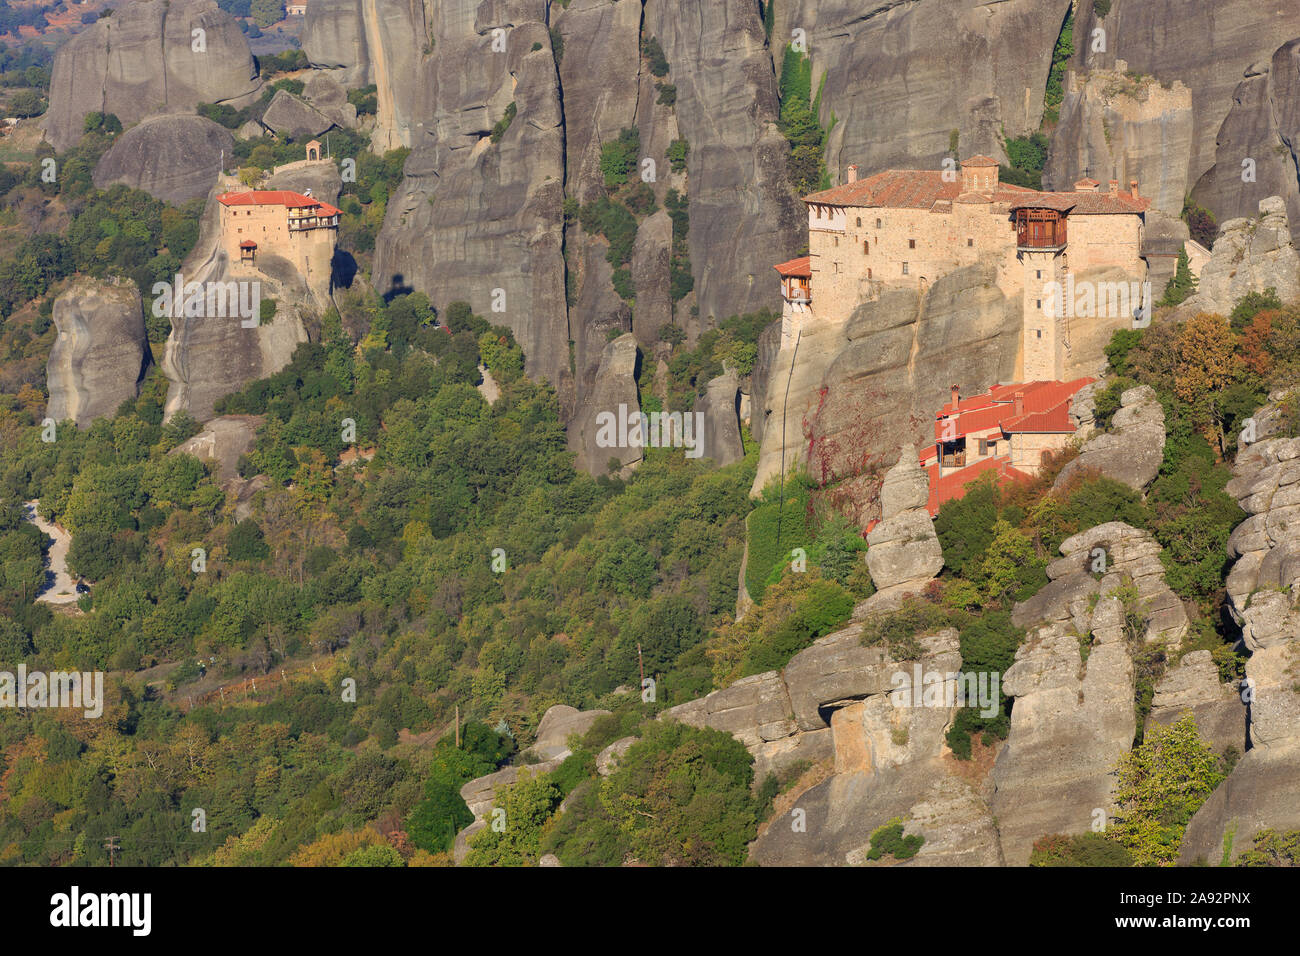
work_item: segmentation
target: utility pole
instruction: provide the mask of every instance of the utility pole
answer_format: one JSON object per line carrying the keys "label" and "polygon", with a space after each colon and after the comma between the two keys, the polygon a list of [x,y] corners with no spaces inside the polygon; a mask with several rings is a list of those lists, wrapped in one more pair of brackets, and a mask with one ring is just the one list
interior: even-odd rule
{"label": "utility pole", "polygon": [[103,847],[109,851],[110,857],[110,867],[115,866],[115,852],[121,849],[116,844],[120,837],[118,836],[109,836]]}

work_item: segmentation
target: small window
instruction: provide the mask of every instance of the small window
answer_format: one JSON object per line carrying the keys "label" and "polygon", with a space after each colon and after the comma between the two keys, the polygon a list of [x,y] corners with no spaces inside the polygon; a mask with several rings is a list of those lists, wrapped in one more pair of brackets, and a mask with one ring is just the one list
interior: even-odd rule
{"label": "small window", "polygon": [[1040,339],[1041,339],[1042,335],[1042,330],[1040,329],[1041,330],[1036,330],[1036,337]]}
{"label": "small window", "polygon": [[1036,270],[1036,278],[1041,280],[1042,276],[1042,270]]}
{"label": "small window", "polygon": [[909,274],[909,264],[906,262],[902,262],[902,274],[906,275]]}
{"label": "small window", "polygon": [[1036,309],[1040,309],[1041,311],[1041,300],[1036,300]]}
{"label": "small window", "polygon": [[973,243],[973,238],[968,238],[967,241],[967,246],[969,247],[973,247],[974,241]]}
{"label": "small window", "polygon": [[989,444],[988,440],[984,438],[980,438],[978,441],[978,452],[980,456],[986,456],[989,452]]}
{"label": "small window", "polygon": [[872,278],[872,269],[868,268],[867,275],[867,277],[870,281]]}
{"label": "small window", "polygon": [[909,239],[909,249],[915,249],[916,247],[915,243],[915,239]]}
{"label": "small window", "polygon": [[866,239],[863,242],[863,254],[869,254],[869,243]]}
{"label": "small window", "polygon": [[838,247],[838,237],[833,237],[833,242],[834,246]]}
{"label": "small window", "polygon": [[861,217],[856,217],[856,224],[857,228],[862,226],[862,221]]}
{"label": "small window", "polygon": [[876,223],[876,228],[881,230],[882,226],[882,220],[879,218],[877,218]]}

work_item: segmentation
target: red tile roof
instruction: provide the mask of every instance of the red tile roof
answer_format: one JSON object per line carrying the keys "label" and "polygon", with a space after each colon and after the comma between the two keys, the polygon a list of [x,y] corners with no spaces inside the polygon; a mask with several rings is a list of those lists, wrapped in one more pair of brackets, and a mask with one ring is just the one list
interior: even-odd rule
{"label": "red tile roof", "polygon": [[943,477],[939,476],[940,467],[937,463],[926,467],[929,478],[929,494],[927,509],[933,518],[946,501],[963,497],[968,484],[986,472],[996,472],[999,483],[1008,481],[1027,482],[1032,480],[1032,476],[1010,465],[1006,457],[990,457]]}
{"label": "red tile roof", "polygon": [[1048,208],[1088,215],[1103,214],[1138,213],[1148,209],[1152,200],[1143,197],[1134,197],[1131,193],[1043,192],[1007,183],[999,183],[997,190],[991,193],[965,192],[960,177],[953,181],[945,181],[943,172],[938,170],[887,170],[880,173],[803,197],[805,203],[861,207],[932,209],[936,203],[957,201],[1007,203],[1012,209],[1025,207]]}
{"label": "red tile roof", "polygon": [[998,166],[999,164],[996,160],[984,155],[976,155],[962,162],[962,166],[985,167]]}
{"label": "red tile roof", "polygon": [[261,205],[280,205],[289,208],[317,208],[317,215],[324,216],[340,215],[342,211],[329,204],[293,191],[285,190],[255,190],[239,193],[227,193],[218,197],[218,201],[226,206]]}
{"label": "red tile roof", "polygon": [[240,243],[240,249],[253,249],[257,248],[257,243],[251,240],[245,240]]}
{"label": "red tile roof", "polygon": [[811,278],[810,263],[810,256],[803,256],[778,264],[773,267],[782,277],[800,277]]}
{"label": "red tile roof", "polygon": [[[1076,430],[1068,415],[1073,395],[1095,379],[1085,377],[1068,382],[1039,381],[1022,384],[995,385],[987,393],[959,400],[955,413],[951,402],[946,403],[936,417],[934,434],[936,442],[943,440],[950,441],[972,434],[999,428],[1006,434],[1030,432],[1045,433],[1067,433]],[[1018,417],[1015,413],[1015,397],[1017,393],[1023,394],[1023,412]],[[945,423],[954,420],[957,427],[945,434]]]}

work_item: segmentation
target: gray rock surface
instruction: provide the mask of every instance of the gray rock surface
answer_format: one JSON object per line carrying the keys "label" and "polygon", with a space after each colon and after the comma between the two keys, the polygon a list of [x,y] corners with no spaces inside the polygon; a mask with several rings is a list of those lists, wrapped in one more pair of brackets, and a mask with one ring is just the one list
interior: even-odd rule
{"label": "gray rock surface", "polygon": [[100,280],[81,278],[76,280],[54,301],[53,320],[58,333],[45,370],[49,397],[46,415],[56,421],[74,420],[80,428],[88,427],[97,417],[112,418],[122,401],[135,398],[151,357],[147,341],[140,296],[135,283],[128,280]]}
{"label": "gray rock surface", "polygon": [[[478,313],[511,328],[525,353],[528,373],[559,387],[570,374],[562,251],[563,123],[548,30],[540,18],[543,5],[529,2],[512,13],[505,6],[480,5],[478,19],[448,17],[436,41],[437,56],[412,68],[411,81],[422,87],[424,130],[407,162],[404,181],[393,194],[376,246],[373,274],[376,289],[383,294],[404,287],[426,292],[439,310],[456,300],[468,301]],[[513,101],[518,114],[497,144],[488,135]],[[492,53],[492,29],[511,25],[506,53]]]}
{"label": "gray rock surface", "polygon": [[[192,111],[199,102],[228,104],[237,109],[254,102],[261,88],[254,61],[237,23],[212,0],[139,0],[116,9],[113,16],[102,18],[67,41],[56,54],[51,79],[50,105],[43,120],[47,138],[60,152],[75,144],[82,136],[84,116],[91,110],[115,114],[126,128],[152,114]],[[195,49],[201,36],[203,49]]]}
{"label": "gray rock surface", "polygon": [[150,118],[126,131],[101,158],[94,169],[93,180],[96,188],[105,189],[117,182],[146,192],[158,199],[177,204],[206,195],[215,183],[220,172],[223,153],[227,159],[233,156],[234,139],[229,131],[208,119],[197,116],[174,115]]}
{"label": "gray rock surface", "polygon": [[[1250,69],[1232,93],[1231,107],[1217,135],[1214,165],[1195,184],[1190,196],[1196,203],[1215,212],[1220,222],[1255,215],[1260,200],[1274,195],[1285,198],[1293,237],[1300,239],[1300,185],[1295,174],[1300,153],[1300,53],[1300,37],[1279,46],[1270,61]],[[1245,160],[1251,160],[1253,169],[1243,170]]]}
{"label": "gray rock surface", "polygon": [[943,555],[926,504],[928,500],[928,476],[921,467],[914,446],[903,446],[898,463],[886,473],[881,489],[882,520],[868,533],[867,565],[874,583],[880,592],[894,588],[918,590],[936,575],[943,566]]}
{"label": "gray rock surface", "polygon": [[1060,121],[1053,133],[1049,162],[1044,171],[1044,185],[1050,189],[1070,191],[1077,180],[1088,177],[1104,182],[1116,178],[1126,189],[1131,180],[1138,180],[1141,194],[1152,199],[1152,209],[1177,220],[1188,190],[1188,161],[1193,149],[1194,124],[1191,91],[1177,79],[1163,84],[1156,77],[1132,78],[1117,70],[1099,69],[1074,77],[1073,85],[1065,92]]}
{"label": "gray rock surface", "polygon": [[[1121,60],[1127,70],[1171,83],[1178,79],[1191,90],[1193,130],[1185,182],[1194,184],[1216,162],[1216,142],[1230,110],[1234,109],[1234,91],[1252,65],[1272,58],[1279,43],[1300,36],[1300,8],[1293,4],[1260,4],[1250,0],[1226,0],[1213,4],[1188,3],[1184,0],[1115,0],[1106,18],[1099,18],[1089,3],[1079,4],[1074,32],[1076,55],[1071,65],[1080,70],[1119,69]],[[1096,28],[1104,29],[1105,49],[1094,51],[1095,44],[1080,39],[1093,37]],[[1274,147],[1276,139],[1251,143],[1252,156]],[[1234,156],[1224,174],[1235,168],[1240,177],[1241,156]],[[1101,181],[1109,177],[1093,174]]]}
{"label": "gray rock surface", "polygon": [[611,712],[603,710],[580,711],[568,705],[557,704],[547,709],[538,726],[535,743],[527,750],[531,754],[543,760],[565,757],[572,752],[568,742],[570,736],[575,735],[580,737],[588,731],[597,719]]}
{"label": "gray rock surface", "polygon": [[1084,443],[1078,456],[1064,467],[1053,484],[1054,490],[1064,488],[1078,473],[1095,470],[1141,493],[1154,481],[1162,462],[1165,439],[1164,411],[1153,389],[1144,385],[1125,390],[1121,396],[1121,407],[1113,416],[1110,432],[1097,435]]}
{"label": "gray rock surface", "polygon": [[773,37],[775,71],[780,74],[782,49],[795,27],[806,30],[816,79],[825,70],[826,82],[822,93],[823,123],[833,114],[839,119],[828,140],[827,158],[834,182],[842,182],[846,165],[858,162],[866,175],[892,166],[936,168],[948,153],[951,133],[957,130],[961,155],[985,154],[1003,160],[1002,135],[1017,136],[1039,128],[1052,50],[1069,6],[1068,0],[1019,0],[991,5],[975,0],[940,0],[864,5],[851,0],[798,0],[777,6]]}
{"label": "gray rock surface", "polygon": [[305,83],[302,96],[314,109],[322,114],[335,125],[344,128],[355,128],[357,124],[357,108],[348,102],[346,89],[329,73],[322,71],[314,71]]}
{"label": "gray rock surface", "polygon": [[1209,260],[1202,266],[1195,293],[1175,310],[1174,318],[1185,318],[1202,311],[1228,315],[1239,299],[1248,293],[1273,288],[1284,303],[1300,299],[1300,253],[1294,243],[1284,201],[1276,195],[1258,201],[1258,216],[1250,219],[1234,219],[1222,223]]}
{"label": "gray rock surface", "polygon": [[596,770],[602,776],[607,776],[615,771],[622,756],[639,739],[630,735],[613,742],[601,750],[596,759]]}
{"label": "gray rock surface", "polygon": [[219,416],[207,422],[203,430],[172,450],[169,454],[189,454],[201,460],[215,462],[217,478],[224,483],[238,479],[238,461],[241,456],[250,452],[256,440],[256,430],[262,421],[262,416],[246,415]]}
{"label": "gray rock surface", "polygon": [[703,457],[712,459],[720,467],[740,460],[744,455],[737,410],[739,395],[739,379],[734,371],[729,371],[708,381],[706,394],[697,398],[695,411],[703,415],[699,428],[703,444]]}
{"label": "gray rock surface", "polygon": [[[585,396],[568,428],[569,448],[578,453],[576,465],[592,474],[605,474],[610,458],[617,459],[621,469],[644,458],[643,448],[632,444],[631,438],[636,429],[632,424],[625,427],[630,438],[624,446],[602,444],[616,437],[618,415],[636,415],[641,410],[634,376],[637,359],[637,343],[632,333],[627,333],[606,344],[593,387]],[[615,432],[602,429],[609,416],[615,421]]]}
{"label": "gray rock surface", "polygon": [[1195,719],[1199,734],[1220,753],[1231,747],[1239,754],[1246,750],[1246,709],[1234,686],[1220,682],[1218,669],[1207,649],[1186,654],[1175,667],[1170,668],[1156,686],[1149,719],[1150,723],[1168,726],[1190,712]]}
{"label": "gray rock surface", "polygon": [[282,89],[276,91],[261,119],[262,124],[272,131],[297,141],[305,141],[320,135],[335,125],[335,121],[304,100]]}
{"label": "gray rock surface", "polygon": [[646,0],[641,34],[659,39],[671,69],[670,78],[677,90],[676,113],[681,134],[689,143],[689,236],[701,330],[727,317],[775,304],[772,264],[783,261],[805,241],[806,213],[787,185],[786,168],[787,143],[775,126],[778,115],[777,78],[772,68],[757,5],[747,0]]}
{"label": "gray rock surface", "polygon": [[[1119,758],[1131,748],[1135,732],[1133,647],[1144,641],[1178,643],[1189,626],[1184,607],[1164,581],[1158,546],[1149,533],[1112,521],[1069,538],[1060,546],[1064,557],[1047,566],[1051,584],[1013,610],[1012,622],[1027,629],[1027,638],[1002,680],[1002,691],[1014,697],[1010,732],[993,768],[991,808],[998,820],[1002,854],[1008,865],[1025,865],[1037,839],[1055,833],[1081,833],[1091,829],[1096,809],[1111,814],[1113,773]],[[1124,605],[1114,591],[1130,584],[1136,588],[1143,634],[1126,634]],[[1100,580],[1093,578],[1093,569],[1104,570]]]}

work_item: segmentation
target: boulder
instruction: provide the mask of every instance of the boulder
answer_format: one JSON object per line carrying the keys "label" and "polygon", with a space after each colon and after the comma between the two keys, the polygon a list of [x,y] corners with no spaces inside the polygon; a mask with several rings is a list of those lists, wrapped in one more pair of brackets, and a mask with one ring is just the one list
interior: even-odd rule
{"label": "boulder", "polygon": [[285,90],[277,90],[261,119],[262,124],[276,133],[289,137],[296,141],[302,141],[318,136],[336,124],[332,119],[302,99]]}
{"label": "boulder", "polygon": [[151,359],[139,291],[131,280],[78,278],[54,301],[53,320],[58,333],[45,368],[49,398],[46,415],[57,422],[72,419],[81,429],[89,426],[97,417],[112,418],[122,401],[134,399]]}
{"label": "boulder", "polygon": [[213,461],[216,465],[216,476],[223,483],[238,479],[238,463],[240,458],[251,451],[256,439],[256,431],[262,420],[261,416],[245,415],[218,416],[207,423],[203,430],[173,449],[169,454],[188,454],[205,461]]}
{"label": "boulder", "polygon": [[237,109],[254,102],[262,89],[257,69],[239,25],[212,0],[139,0],[119,8],[70,38],[56,53],[51,78],[50,104],[43,120],[47,140],[61,153],[81,139],[85,114],[92,111],[115,114],[126,128],[153,114],[191,111],[201,102],[229,105]]}
{"label": "boulder", "polygon": [[228,160],[233,157],[234,139],[229,131],[208,119],[197,116],[174,115],[147,119],[125,132],[102,157],[95,167],[93,179],[96,188],[105,189],[112,184],[120,183],[146,192],[158,199],[175,204],[205,196],[216,182],[221,170],[223,154]]}
{"label": "boulder", "polygon": [[1121,396],[1121,407],[1112,418],[1111,431],[1091,438],[1083,445],[1078,456],[1063,468],[1053,485],[1054,491],[1063,488],[1080,472],[1093,469],[1139,492],[1144,491],[1156,477],[1162,462],[1165,439],[1164,410],[1152,388],[1142,385],[1124,391]]}
{"label": "boulder", "polygon": [[355,128],[357,123],[356,107],[347,100],[347,92],[329,73],[315,70],[305,84],[302,96],[316,110],[340,128]]}
{"label": "boulder", "polygon": [[539,723],[534,744],[528,749],[529,753],[543,761],[566,757],[572,752],[568,742],[570,736],[576,735],[580,737],[587,732],[598,718],[610,714],[605,710],[580,711],[568,705],[556,704],[547,710]]}
{"label": "boulder", "polygon": [[620,759],[633,744],[637,742],[638,737],[630,736],[619,739],[608,745],[600,751],[596,758],[596,770],[602,776],[608,776],[616,770]]}

